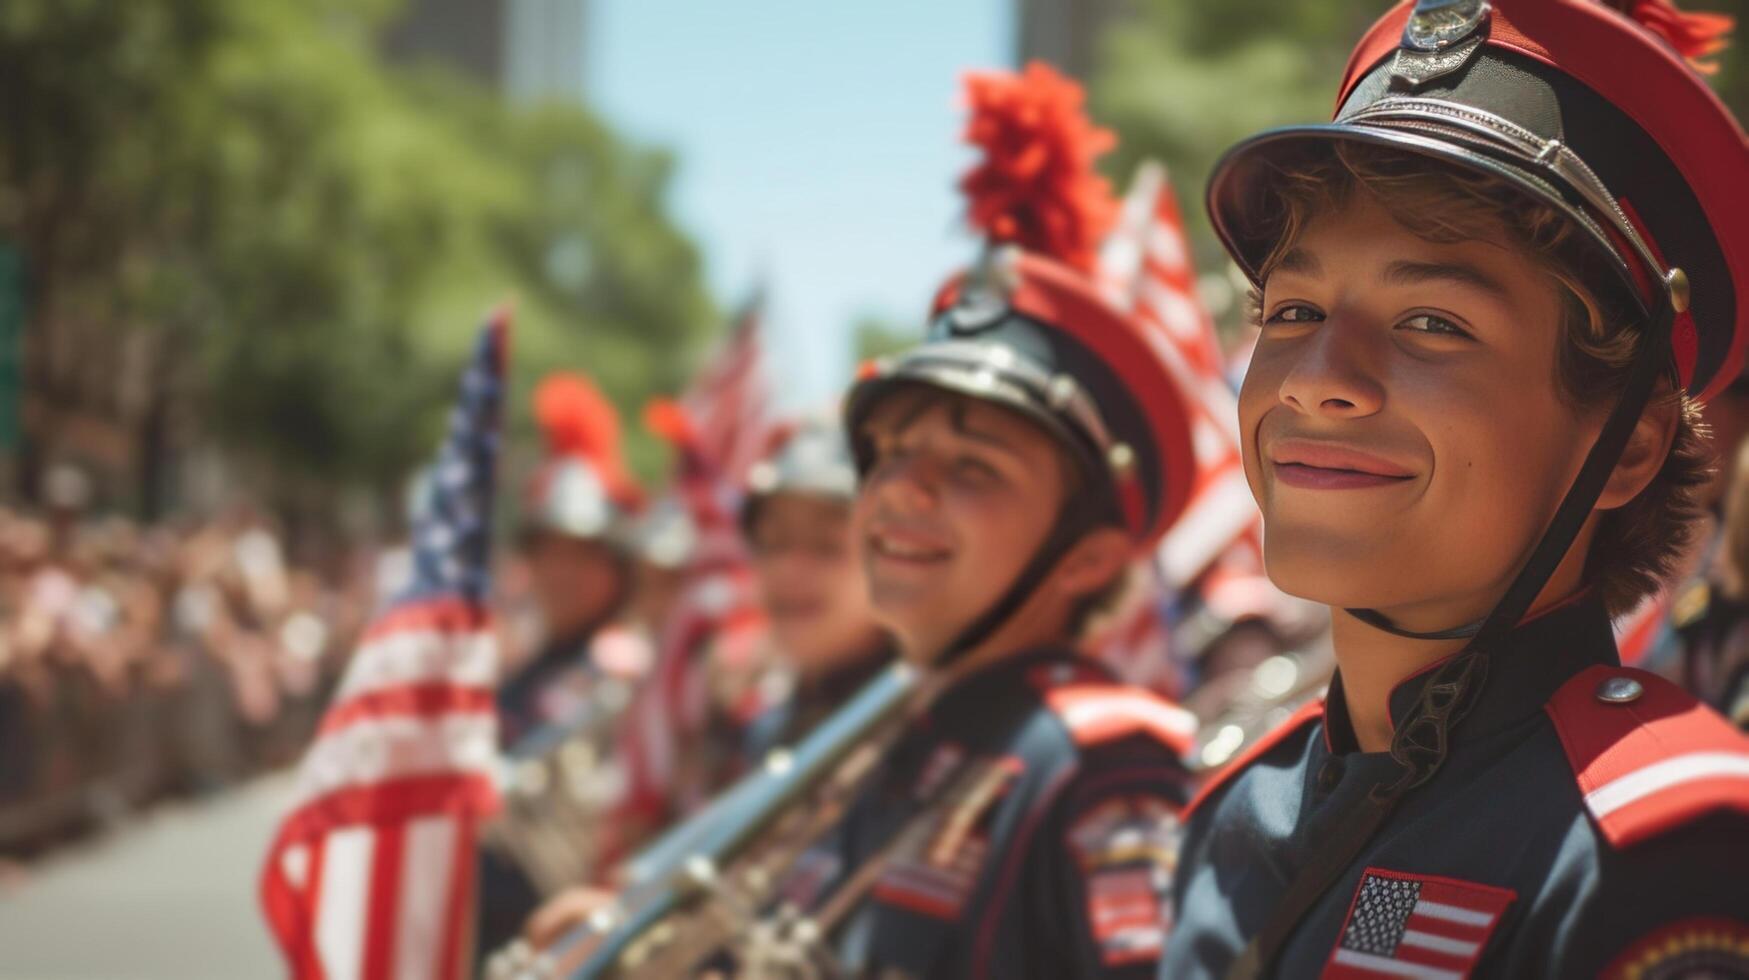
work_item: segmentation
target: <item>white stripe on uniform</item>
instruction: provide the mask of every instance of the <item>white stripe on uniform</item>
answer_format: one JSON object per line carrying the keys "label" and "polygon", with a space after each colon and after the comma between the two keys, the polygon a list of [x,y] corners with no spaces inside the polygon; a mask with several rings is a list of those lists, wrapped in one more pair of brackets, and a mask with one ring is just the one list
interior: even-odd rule
{"label": "white stripe on uniform", "polygon": [[1584,801],[1598,820],[1643,798],[1680,784],[1703,779],[1718,778],[1749,780],[1749,754],[1738,752],[1694,752],[1663,760],[1617,778],[1587,793]]}

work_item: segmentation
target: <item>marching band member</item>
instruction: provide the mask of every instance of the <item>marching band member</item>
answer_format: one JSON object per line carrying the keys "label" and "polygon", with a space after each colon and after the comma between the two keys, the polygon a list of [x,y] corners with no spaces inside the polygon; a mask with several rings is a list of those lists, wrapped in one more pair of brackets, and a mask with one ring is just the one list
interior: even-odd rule
{"label": "marching band member", "polygon": [[1333,606],[1338,673],[1327,694],[1243,755],[1192,802],[1176,884],[1176,919],[1159,976],[1739,976],[1749,972],[1749,742],[1690,694],[1652,674],[1620,666],[1609,620],[1655,589],[1689,534],[1707,461],[1694,404],[1736,378],[1749,314],[1749,159],[1743,131],[1681,57],[1711,50],[1719,24],[1650,0],[1624,14],[1595,0],[1426,0],[1396,7],[1365,35],[1349,61],[1335,122],[1265,132],[1228,153],[1208,191],[1214,226],[1255,288],[1261,334],[1239,398],[1246,473],[1264,515],[1268,574],[1283,590]]}

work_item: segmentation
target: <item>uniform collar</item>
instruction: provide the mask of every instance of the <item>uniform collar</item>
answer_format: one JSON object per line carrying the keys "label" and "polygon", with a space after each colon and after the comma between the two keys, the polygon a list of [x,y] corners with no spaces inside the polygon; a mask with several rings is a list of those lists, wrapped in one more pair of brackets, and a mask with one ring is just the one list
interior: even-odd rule
{"label": "uniform collar", "polygon": [[[1596,589],[1589,589],[1522,624],[1495,644],[1490,651],[1486,681],[1480,698],[1453,734],[1454,742],[1479,737],[1502,730],[1542,710],[1561,685],[1579,671],[1595,664],[1619,664],[1611,622]],[[1331,683],[1326,705],[1325,746],[1333,752],[1354,752],[1355,744],[1338,673]],[[1389,710],[1393,725],[1408,717],[1437,668],[1448,658],[1430,664],[1399,682],[1390,693]]]}

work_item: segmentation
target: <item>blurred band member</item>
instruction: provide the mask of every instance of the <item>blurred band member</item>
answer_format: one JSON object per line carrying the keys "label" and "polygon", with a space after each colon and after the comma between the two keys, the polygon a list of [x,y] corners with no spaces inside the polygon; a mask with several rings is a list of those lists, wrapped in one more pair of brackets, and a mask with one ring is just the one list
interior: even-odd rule
{"label": "blurred band member", "polygon": [[533,655],[507,672],[499,694],[501,740],[507,747],[543,724],[567,721],[581,709],[596,668],[590,648],[628,603],[633,588],[632,517],[643,496],[622,462],[620,422],[614,408],[586,378],[558,373],[545,379],[535,393],[535,413],[547,442],[547,458],[530,483],[521,542],[538,623]]}
{"label": "blurred band member", "polygon": [[891,641],[875,621],[849,523],[857,473],[839,427],[812,421],[799,426],[768,459],[755,466],[749,476],[749,491],[741,516],[774,645],[791,683],[788,695],[754,721],[746,742],[749,763],[771,748],[795,742],[836,709],[891,659]]}

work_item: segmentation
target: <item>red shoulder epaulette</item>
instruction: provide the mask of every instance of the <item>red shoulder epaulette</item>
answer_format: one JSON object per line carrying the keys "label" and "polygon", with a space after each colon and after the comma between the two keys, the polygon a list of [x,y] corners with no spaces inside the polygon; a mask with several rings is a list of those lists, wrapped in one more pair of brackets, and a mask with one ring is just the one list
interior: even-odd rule
{"label": "red shoulder epaulette", "polygon": [[1067,678],[1034,678],[1044,702],[1061,720],[1077,745],[1093,745],[1137,734],[1151,735],[1183,757],[1189,752],[1198,724],[1192,714],[1144,688],[1113,682],[1093,674]]}
{"label": "red shoulder epaulette", "polygon": [[1600,665],[1587,669],[1566,682],[1546,705],[1593,820],[1614,847],[1625,848],[1717,810],[1735,810],[1749,815],[1749,739],[1683,689],[1651,673],[1635,669]]}
{"label": "red shoulder epaulette", "polygon": [[1193,796],[1183,811],[1183,819],[1188,820],[1199,806],[1229,779],[1241,772],[1253,762],[1310,721],[1323,717],[1324,701],[1320,698],[1304,704],[1287,719],[1266,733],[1237,756],[1207,777],[1200,788]]}

